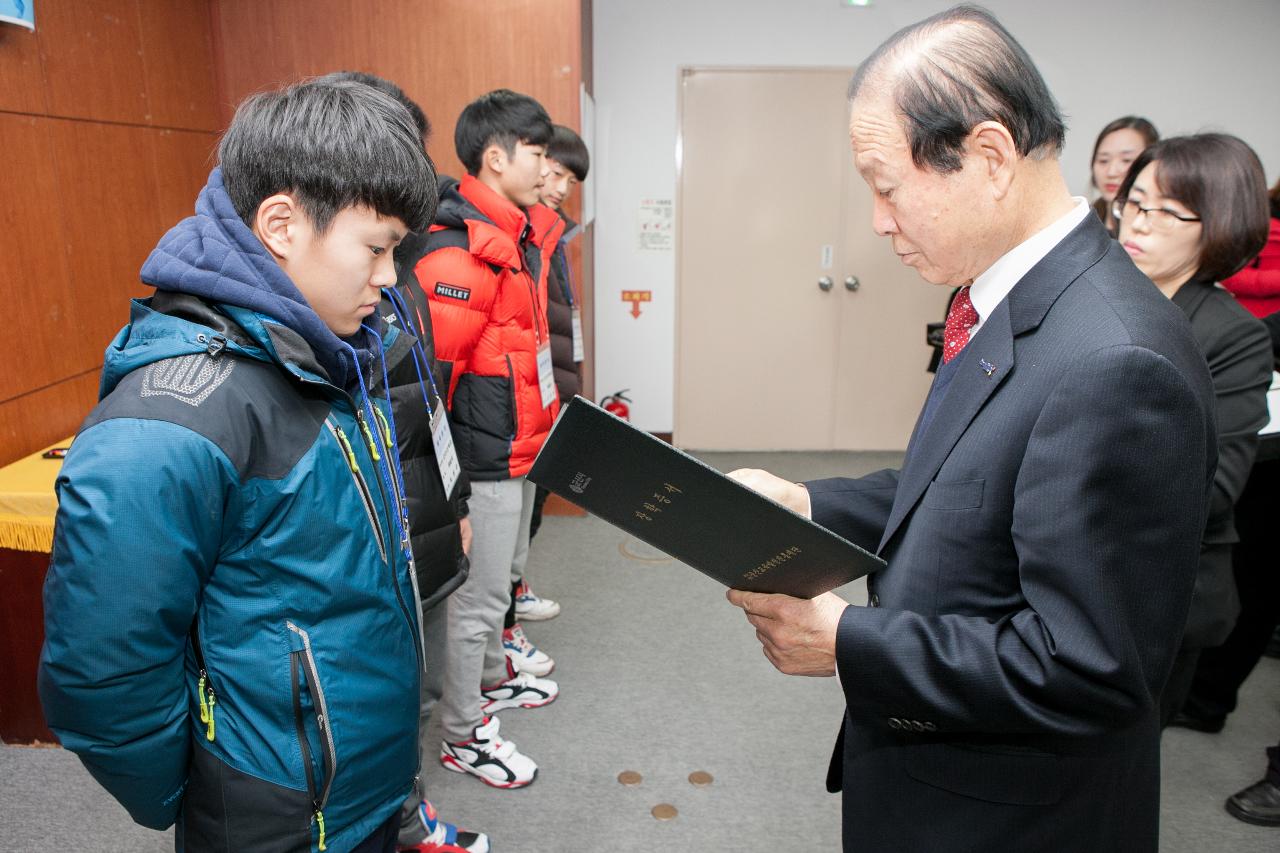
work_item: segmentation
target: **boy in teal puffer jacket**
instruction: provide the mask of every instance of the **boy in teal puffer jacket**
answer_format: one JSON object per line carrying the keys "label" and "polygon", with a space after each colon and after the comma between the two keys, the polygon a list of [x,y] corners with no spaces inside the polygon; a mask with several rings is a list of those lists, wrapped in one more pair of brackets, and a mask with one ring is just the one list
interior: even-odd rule
{"label": "boy in teal puffer jacket", "polygon": [[140,824],[159,829],[175,824],[178,850],[394,851],[399,808],[415,781],[421,640],[403,490],[387,403],[367,391],[385,376],[382,353],[397,334],[375,313],[382,289],[397,281],[391,252],[407,232],[426,228],[436,207],[435,180],[408,112],[392,99],[362,84],[312,81],[246,100],[220,144],[220,159],[190,216],[167,233],[143,266],[142,279],[158,293],[133,305],[131,320],[107,349],[99,403],[80,429],[57,483],[60,507],[45,594],[46,642],[41,658],[40,692],[49,726]]}

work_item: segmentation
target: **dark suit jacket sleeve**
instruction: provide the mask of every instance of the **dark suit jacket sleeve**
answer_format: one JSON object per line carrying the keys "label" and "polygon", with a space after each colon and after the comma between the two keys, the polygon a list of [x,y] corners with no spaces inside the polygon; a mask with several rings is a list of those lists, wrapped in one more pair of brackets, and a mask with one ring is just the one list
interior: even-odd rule
{"label": "dark suit jacket sleeve", "polygon": [[961,564],[976,566],[972,583],[982,585],[976,565],[992,572],[1016,571],[1021,598],[1009,601],[1007,615],[995,620],[959,612],[940,614],[879,608],[848,607],[837,630],[837,665],[850,716],[872,725],[895,717],[925,722],[943,732],[1096,734],[1117,729],[1148,714],[1165,681],[1187,612],[1193,575],[1171,572],[1169,555],[1197,552],[1208,476],[1187,476],[1210,451],[1203,410],[1191,385],[1168,360],[1144,348],[1119,345],[1083,355],[1075,369],[1063,373],[1040,411],[1022,457],[1012,499],[1010,540],[1017,564],[969,553]]}
{"label": "dark suit jacket sleeve", "polygon": [[1239,316],[1215,325],[1211,340],[1206,342],[1205,352],[1215,392],[1218,430],[1218,464],[1210,496],[1209,519],[1206,528],[1206,543],[1237,541],[1230,523],[1234,505],[1243,490],[1257,451],[1259,429],[1266,425],[1268,417],[1265,395],[1271,379],[1271,340],[1266,328],[1259,320],[1240,312]]}
{"label": "dark suit jacket sleeve", "polygon": [[876,551],[888,520],[899,480],[899,471],[890,469],[885,469],[857,479],[833,478],[805,482],[810,495],[812,520],[871,552]]}

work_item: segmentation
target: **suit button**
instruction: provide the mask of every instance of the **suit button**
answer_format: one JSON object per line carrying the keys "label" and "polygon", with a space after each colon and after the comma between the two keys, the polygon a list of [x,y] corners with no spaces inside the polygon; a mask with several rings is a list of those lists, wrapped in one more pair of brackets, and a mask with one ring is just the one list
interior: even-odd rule
{"label": "suit button", "polygon": [[925,731],[933,732],[937,731],[937,726],[933,722],[926,721],[923,725]]}
{"label": "suit button", "polygon": [[889,728],[897,730],[903,728],[903,722],[897,718],[889,718],[888,722]]}
{"label": "suit button", "polygon": [[924,725],[919,721],[911,720],[911,728],[917,732],[921,732],[925,730]]}
{"label": "suit button", "polygon": [[871,593],[869,600],[869,607],[879,607],[881,602],[877,593]]}

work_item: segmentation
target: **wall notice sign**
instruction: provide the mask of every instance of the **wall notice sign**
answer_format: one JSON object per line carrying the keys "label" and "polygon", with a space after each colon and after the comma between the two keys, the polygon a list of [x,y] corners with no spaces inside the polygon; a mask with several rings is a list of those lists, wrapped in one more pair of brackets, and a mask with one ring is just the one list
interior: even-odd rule
{"label": "wall notice sign", "polygon": [[669,198],[645,198],[640,201],[637,221],[638,249],[642,251],[672,251],[674,238],[674,210],[673,200]]}

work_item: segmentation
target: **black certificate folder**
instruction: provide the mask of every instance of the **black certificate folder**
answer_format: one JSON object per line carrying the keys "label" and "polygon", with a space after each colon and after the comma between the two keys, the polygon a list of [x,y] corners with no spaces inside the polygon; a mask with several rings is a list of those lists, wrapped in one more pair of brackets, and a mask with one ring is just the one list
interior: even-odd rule
{"label": "black certificate folder", "polygon": [[882,560],[826,529],[733,480],[713,468],[620,419],[583,398],[575,397],[562,411],[527,478],[731,588],[810,598],[885,567]]}

